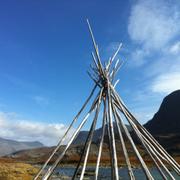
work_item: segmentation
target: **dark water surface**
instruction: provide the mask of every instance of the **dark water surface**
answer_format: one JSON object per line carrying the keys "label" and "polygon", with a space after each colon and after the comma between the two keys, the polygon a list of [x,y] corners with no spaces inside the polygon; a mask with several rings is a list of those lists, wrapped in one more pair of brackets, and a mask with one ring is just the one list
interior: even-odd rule
{"label": "dark water surface", "polygon": [[[108,167],[101,167],[99,170],[99,174],[98,179],[101,180],[111,180],[111,169]],[[55,174],[58,174],[70,177],[72,177],[72,176],[74,172],[75,168],[71,167],[61,167],[56,169]],[[145,180],[146,178],[142,170],[143,169],[136,168],[138,169],[133,169],[134,174],[136,179],[139,180]],[[120,179],[127,180],[129,180],[128,171],[127,173],[127,168],[121,168],[120,167],[119,172]],[[94,178],[94,173],[93,173],[95,169],[94,167],[88,167],[86,171],[87,174],[86,175],[84,179],[86,179],[93,180]],[[156,168],[151,168],[149,169],[153,176],[155,180],[161,180],[163,179]],[[176,180],[180,180],[180,176],[179,176],[174,172],[171,171],[172,175],[174,176]],[[168,179],[170,179],[169,177]]]}

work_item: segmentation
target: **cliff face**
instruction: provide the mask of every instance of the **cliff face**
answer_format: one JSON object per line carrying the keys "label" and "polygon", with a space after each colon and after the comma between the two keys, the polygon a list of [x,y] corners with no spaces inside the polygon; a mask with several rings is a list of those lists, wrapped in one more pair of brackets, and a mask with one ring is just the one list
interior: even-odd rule
{"label": "cliff face", "polygon": [[180,134],[180,90],[177,90],[165,97],[158,111],[151,120],[144,125],[153,135],[166,134]]}

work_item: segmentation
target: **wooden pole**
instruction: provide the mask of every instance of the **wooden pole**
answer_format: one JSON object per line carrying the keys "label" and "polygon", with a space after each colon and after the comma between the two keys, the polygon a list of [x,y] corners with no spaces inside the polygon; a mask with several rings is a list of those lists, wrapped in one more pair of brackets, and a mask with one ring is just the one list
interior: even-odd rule
{"label": "wooden pole", "polygon": [[115,82],[113,87],[115,88],[118,83],[119,83],[119,79]]}
{"label": "wooden pole", "polygon": [[131,136],[128,130],[127,129],[127,128],[122,121],[121,118],[120,114],[116,111],[116,114],[121,125],[122,126],[125,133],[130,142],[133,149],[136,155],[139,160],[143,170],[147,178],[152,180],[153,179],[154,179],[151,174],[142,157],[137,149]]}
{"label": "wooden pole", "polygon": [[[128,109],[123,102],[120,97],[115,91],[114,89],[113,92],[118,98],[122,105],[122,107],[124,107],[128,113],[127,113],[129,117],[131,117],[134,123],[139,127],[142,132],[143,130],[144,135],[149,139],[151,143],[149,144],[153,144],[156,148],[156,150],[158,150],[162,155],[163,157],[164,155],[164,160],[166,160],[170,166],[174,169],[177,174],[180,175],[180,165],[167,153],[164,149],[154,138],[138,121],[136,119],[128,110]],[[121,110],[122,112],[122,109]]]}
{"label": "wooden pole", "polygon": [[[77,174],[80,166],[83,158],[86,152],[87,147],[89,140],[91,132],[91,129],[88,133],[88,136],[87,136],[85,144],[83,150],[81,154],[80,161],[79,159],[78,165],[77,165],[73,175],[72,180],[75,180]],[[94,128],[93,127],[93,122],[92,124],[90,129]],[[97,110],[97,107],[96,108]]]}
{"label": "wooden pole", "polygon": [[96,166],[95,175],[95,180],[99,179],[98,178],[99,168],[100,162],[102,151],[104,139],[105,132],[106,122],[106,102],[104,99],[104,109],[103,116],[102,129],[102,133],[100,142],[99,146],[98,155]]}
{"label": "wooden pole", "polygon": [[92,144],[93,135],[96,125],[97,121],[100,108],[101,101],[102,99],[102,95],[103,89],[102,87],[98,102],[96,110],[95,116],[93,120],[92,127],[90,130],[90,135],[88,140],[86,152],[84,161],[81,173],[80,180],[83,180],[86,167],[89,154],[90,150],[91,142]]}
{"label": "wooden pole", "polygon": [[62,153],[60,155],[55,162],[48,170],[45,174],[43,178],[43,180],[48,180],[51,175],[52,174],[54,170],[62,159],[69,147],[72,143],[73,141],[77,136],[79,132],[85,123],[92,112],[92,110],[93,112],[97,103],[96,100],[96,98],[92,105],[90,110],[84,118],[80,124],[77,129],[72,136],[69,141]]}
{"label": "wooden pole", "polygon": [[64,141],[68,133],[72,127],[74,123],[75,123],[82,112],[85,108],[88,103],[93,95],[97,87],[97,85],[96,83],[92,90],[90,94],[81,108],[77,114],[74,118],[70,125],[63,136],[58,143],[56,147],[51,154],[43,166],[35,177],[34,180],[37,180],[38,178],[42,173],[48,164],[55,154],[57,152]]}
{"label": "wooden pole", "polygon": [[110,69],[110,65],[111,66],[114,60],[121,48],[122,47],[122,43],[120,43],[117,50],[115,52],[111,59],[109,61],[106,68],[109,72]]}
{"label": "wooden pole", "polygon": [[[167,168],[166,167],[158,157],[156,154],[148,144],[146,144],[146,143],[142,137],[142,134],[141,134],[136,126],[128,116],[126,110],[122,107],[120,101],[119,103],[120,109],[123,113],[127,119],[129,123],[133,129],[137,136],[140,140],[142,144],[146,150],[148,154],[149,154],[156,166],[163,178],[166,179],[165,175],[164,174],[161,170],[159,166],[156,162],[156,159],[157,159],[158,161],[162,166],[171,179],[175,180],[174,179],[174,178]],[[156,158],[155,160],[154,157]]]}
{"label": "wooden pole", "polygon": [[96,58],[93,52],[92,51],[92,55],[93,61],[98,71],[99,74],[100,68],[99,70],[99,66],[96,60]]}
{"label": "wooden pole", "polygon": [[[113,167],[113,155],[112,144],[110,132],[110,129],[108,117],[108,112],[106,109],[106,123],[108,136],[108,140],[109,152],[111,164],[111,167]],[[113,175],[114,172],[112,168],[111,169],[111,179],[114,179],[114,173]]]}
{"label": "wooden pole", "polygon": [[128,130],[127,129],[127,128],[122,121],[120,117],[121,117],[119,113],[117,112],[116,111],[118,119],[121,125],[122,126],[125,133],[135,153],[135,154],[139,161],[145,174],[147,178],[147,179],[152,180],[154,179],[151,174],[143,159],[138,150],[136,147],[136,146]]}
{"label": "wooden pole", "polygon": [[92,31],[88,18],[87,21],[88,26],[91,36],[93,43],[97,58],[98,62],[98,66],[99,66],[100,73],[104,75],[103,68],[100,58],[97,45]]}
{"label": "wooden pole", "polygon": [[124,110],[123,108],[123,110],[124,114],[132,128],[136,134],[142,144],[146,150],[147,152],[148,153],[155,164],[158,170],[164,179],[167,179],[157,163],[156,162],[156,158],[158,161],[162,166],[171,179],[175,180],[171,173],[169,171],[159,158],[157,156],[153,150],[145,143],[144,139],[143,139],[141,134],[137,128],[129,118]]}
{"label": "wooden pole", "polygon": [[117,119],[117,117],[114,109],[114,105],[112,103],[112,108],[114,117],[117,127],[120,139],[121,145],[123,152],[125,160],[127,165],[129,176],[131,180],[135,180],[135,177],[132,170],[131,165],[128,154],[125,144],[122,133],[120,128],[119,123]]}
{"label": "wooden pole", "polygon": [[[110,89],[108,84],[107,96],[108,108],[108,117],[109,121],[110,133],[112,144],[112,150],[113,154],[112,155],[113,165],[112,169],[113,167],[113,172],[114,178],[115,180],[119,180],[118,166],[117,157],[116,149],[115,140],[114,132],[113,123],[112,113],[111,100]],[[108,83],[109,85],[109,82]]]}

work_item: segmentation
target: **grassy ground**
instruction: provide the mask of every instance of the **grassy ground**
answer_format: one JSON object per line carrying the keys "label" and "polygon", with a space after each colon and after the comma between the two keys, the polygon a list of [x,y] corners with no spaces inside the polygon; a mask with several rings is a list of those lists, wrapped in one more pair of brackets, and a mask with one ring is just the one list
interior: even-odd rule
{"label": "grassy ground", "polygon": [[[38,168],[26,163],[21,162],[17,162],[14,160],[4,158],[0,158],[0,180],[32,180],[35,175],[37,174],[38,170]],[[139,167],[139,163],[138,165],[135,157],[131,157],[130,159],[134,167]],[[103,166],[108,166],[110,165],[110,161],[108,157],[106,160],[105,158],[101,164]],[[149,167],[153,165],[151,161],[148,160],[148,158],[145,160]],[[90,163],[87,165],[91,166],[95,166],[96,165],[92,158]],[[125,165],[122,159],[118,159],[121,166]],[[76,161],[73,162],[75,163],[69,163],[68,166],[72,166],[74,167],[76,163]],[[180,157],[176,157],[175,159],[179,162],[180,162]],[[94,159],[95,161],[95,156]],[[63,165],[65,165],[64,163]],[[67,167],[67,164],[66,165]]]}
{"label": "grassy ground", "polygon": [[37,174],[38,170],[38,169],[29,164],[17,162],[12,161],[4,159],[0,159],[0,180],[32,180],[34,175]]}

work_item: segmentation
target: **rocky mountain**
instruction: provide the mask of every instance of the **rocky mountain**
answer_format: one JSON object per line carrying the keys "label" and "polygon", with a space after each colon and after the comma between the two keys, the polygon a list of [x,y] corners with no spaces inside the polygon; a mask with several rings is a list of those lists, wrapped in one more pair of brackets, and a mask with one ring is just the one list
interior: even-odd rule
{"label": "rocky mountain", "polygon": [[176,134],[180,134],[180,90],[179,90],[172,92],[172,93],[165,97],[158,111],[151,120],[144,125],[153,135],[159,135]]}
{"label": "rocky mountain", "polygon": [[23,142],[11,140],[0,138],[0,156],[2,156],[13,153],[14,152],[25,149],[31,149],[41,147],[45,146],[43,144],[37,141],[33,142]]}

